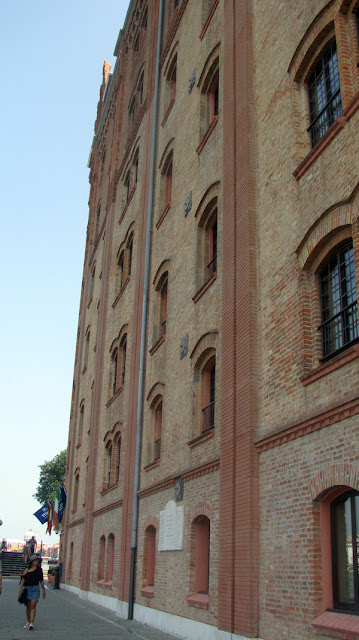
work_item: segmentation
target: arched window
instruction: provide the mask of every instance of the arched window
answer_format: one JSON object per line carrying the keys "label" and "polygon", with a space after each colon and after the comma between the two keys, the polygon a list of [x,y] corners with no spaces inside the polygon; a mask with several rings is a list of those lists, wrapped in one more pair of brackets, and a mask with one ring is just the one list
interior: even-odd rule
{"label": "arched window", "polygon": [[128,276],[130,276],[132,271],[132,267],[133,247],[133,238],[134,236],[133,231],[130,235],[127,245],[128,259]]}
{"label": "arched window", "polygon": [[120,473],[121,452],[121,437],[120,433],[115,441],[115,481],[117,482],[119,481]]}
{"label": "arched window", "polygon": [[161,456],[161,444],[162,422],[162,410],[163,406],[162,397],[158,397],[155,401],[152,411],[153,411],[154,429],[154,461],[159,460]]}
{"label": "arched window", "polygon": [[148,23],[148,6],[146,6],[142,20],[141,26],[144,31],[148,30],[147,29]]}
{"label": "arched window", "polygon": [[89,305],[91,302],[93,297],[94,291],[95,280],[96,266],[93,266],[91,273],[90,287],[89,296]]}
{"label": "arched window", "polygon": [[219,58],[217,54],[213,61],[211,55],[204,72],[205,74],[200,83],[201,96],[200,107],[200,138],[201,142],[207,132],[213,127],[219,116]]}
{"label": "arched window", "polygon": [[122,338],[120,344],[119,350],[120,360],[121,386],[125,385],[126,364],[127,341],[127,334],[125,334]]}
{"label": "arched window", "polygon": [[100,538],[99,554],[98,575],[98,580],[104,580],[105,568],[105,559],[106,539],[104,535]]}
{"label": "arched window", "polygon": [[311,137],[312,146],[316,145],[336,119],[342,115],[342,107],[338,64],[336,42],[334,37],[326,46],[320,56],[311,72],[307,82],[308,88],[310,123],[309,129]]}
{"label": "arched window", "polygon": [[89,350],[90,340],[90,327],[87,328],[85,339],[84,358],[83,369],[83,373],[86,371],[88,363]]}
{"label": "arched window", "polygon": [[145,532],[145,549],[144,558],[146,566],[145,569],[146,574],[145,577],[145,586],[150,587],[154,587],[155,579],[155,573],[156,551],[156,530],[154,526],[148,526]]}
{"label": "arched window", "polygon": [[130,170],[129,170],[126,175],[124,183],[125,193],[125,204],[128,204],[130,199],[131,187],[131,175]]}
{"label": "arched window", "polygon": [[358,556],[359,522],[359,493],[355,491],[351,491],[341,495],[332,502],[331,510],[332,547],[333,569],[333,600],[334,608],[352,611],[359,611],[359,584],[358,577],[359,573]]}
{"label": "arched window", "polygon": [[139,158],[139,149],[137,149],[134,155],[133,163],[134,177],[134,185],[137,185],[138,180],[138,176]]}
{"label": "arched window", "polygon": [[143,99],[144,77],[144,72],[142,71],[140,78],[138,82],[137,88],[138,96],[138,101],[139,105],[142,105],[143,103]]}
{"label": "arched window", "polygon": [[105,466],[106,470],[106,483],[107,487],[110,487],[112,483],[112,454],[113,452],[112,447],[112,443],[111,441],[107,444],[106,451],[106,462]]}
{"label": "arched window", "polygon": [[202,432],[205,432],[214,427],[215,423],[215,390],[216,386],[215,373],[215,356],[212,356],[206,363],[202,371],[202,387],[203,385],[202,394]]}
{"label": "arched window", "polygon": [[122,251],[118,259],[117,266],[116,288],[116,293],[120,292],[123,286],[125,278],[124,277],[124,251]]}
{"label": "arched window", "polygon": [[78,436],[77,441],[78,439],[78,445],[81,444],[82,440],[83,431],[84,419],[84,410],[85,408],[84,401],[82,401],[80,407],[79,419],[78,432]]}
{"label": "arched window", "polygon": [[168,281],[168,274],[166,274],[160,284],[159,292],[160,298],[160,308],[159,329],[160,335],[164,337],[166,335],[167,317],[167,303]]}
{"label": "arched window", "polygon": [[201,515],[195,521],[195,571],[194,593],[207,594],[209,593],[209,571],[210,549],[210,522],[207,516]]}
{"label": "arched window", "polygon": [[112,381],[112,395],[113,395],[117,392],[118,388],[118,349],[114,349],[111,360],[112,375],[111,373]]}
{"label": "arched window", "polygon": [[73,511],[76,511],[77,509],[78,504],[79,486],[79,471],[76,471],[74,486],[73,501]]}
{"label": "arched window", "polygon": [[191,353],[191,360],[193,359],[193,426],[193,438],[187,443],[191,448],[212,437],[213,437],[216,424],[218,423],[218,410],[216,413],[216,362],[217,332],[211,332],[202,336]]}
{"label": "arched window", "polygon": [[323,358],[329,357],[358,341],[359,335],[355,273],[353,246],[352,241],[342,246],[330,258],[320,272],[321,323],[320,328],[322,334]]}
{"label": "arched window", "polygon": [[108,582],[112,582],[113,576],[114,554],[114,552],[115,538],[113,534],[108,535],[107,548],[107,563],[106,561],[107,569],[107,574],[106,581]]}
{"label": "arched window", "polygon": [[68,569],[67,576],[68,578],[72,578],[73,572],[73,565],[74,547],[74,542],[71,542],[70,548],[69,559]]}
{"label": "arched window", "polygon": [[170,61],[168,69],[166,71],[165,79],[164,112],[164,116],[162,124],[163,127],[172,108],[175,101],[176,95],[177,68],[177,53],[175,53],[172,60]]}
{"label": "arched window", "polygon": [[173,152],[171,152],[166,160],[163,170],[162,174],[163,190],[163,209],[169,208],[171,204],[172,194],[172,182],[173,160]]}
{"label": "arched window", "polygon": [[129,117],[131,125],[135,120],[136,110],[136,95],[134,95],[130,103],[129,110]]}
{"label": "arched window", "polygon": [[98,234],[100,229],[101,211],[101,204],[99,203],[97,208],[96,217],[95,235],[95,239],[96,238]]}

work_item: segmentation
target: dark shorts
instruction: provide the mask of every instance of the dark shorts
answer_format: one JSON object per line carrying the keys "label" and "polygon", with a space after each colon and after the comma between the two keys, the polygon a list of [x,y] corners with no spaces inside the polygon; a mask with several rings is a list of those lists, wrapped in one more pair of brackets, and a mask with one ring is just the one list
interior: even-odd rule
{"label": "dark shorts", "polygon": [[28,600],[34,600],[38,601],[40,596],[40,586],[38,585],[34,586],[25,587],[27,588],[27,596]]}

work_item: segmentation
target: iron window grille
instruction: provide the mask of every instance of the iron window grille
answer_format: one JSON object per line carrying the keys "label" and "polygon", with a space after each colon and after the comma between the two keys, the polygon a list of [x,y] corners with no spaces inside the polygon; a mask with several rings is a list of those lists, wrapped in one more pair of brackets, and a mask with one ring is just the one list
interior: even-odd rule
{"label": "iron window grille", "polygon": [[320,275],[320,290],[322,323],[319,328],[322,334],[323,354],[323,359],[329,358],[359,340],[357,301],[353,247],[351,243],[341,248],[326,265]]}
{"label": "iron window grille", "polygon": [[211,234],[211,250],[210,255],[213,257],[207,265],[208,279],[210,279],[217,271],[217,222],[216,220],[210,230]]}
{"label": "iron window grille", "polygon": [[335,609],[351,611],[359,614],[359,596],[358,555],[359,533],[358,527],[359,521],[359,494],[356,492],[350,492],[341,496],[331,504],[331,528],[332,550],[333,580],[333,604]]}
{"label": "iron window grille", "polygon": [[161,458],[161,438],[155,440],[155,453],[154,457],[155,461]]}
{"label": "iron window grille", "polygon": [[310,132],[312,147],[316,145],[336,119],[342,115],[342,108],[336,43],[333,39],[326,48],[313,70],[309,78],[308,83],[310,122],[308,130]]}
{"label": "iron window grille", "polygon": [[205,432],[213,428],[215,423],[215,363],[210,372],[210,393],[209,395],[210,403],[202,409],[202,432]]}

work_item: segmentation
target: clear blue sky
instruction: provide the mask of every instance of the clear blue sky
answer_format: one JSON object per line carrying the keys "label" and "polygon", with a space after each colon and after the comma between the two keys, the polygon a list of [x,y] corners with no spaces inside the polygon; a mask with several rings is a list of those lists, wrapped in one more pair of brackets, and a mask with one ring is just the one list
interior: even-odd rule
{"label": "clear blue sky", "polygon": [[30,527],[46,542],[45,529],[32,515],[40,506],[32,497],[38,482],[40,464],[50,459],[67,446],[67,440],[77,325],[88,210],[89,188],[87,162],[92,140],[104,58],[114,67],[113,51],[129,5],[129,0],[64,0],[60,2],[17,0],[3,0],[0,32],[1,104],[1,176],[0,185],[1,207],[1,308],[0,321],[1,343],[0,398],[1,421],[0,470],[0,518],[5,522],[0,529],[0,538],[21,538]]}

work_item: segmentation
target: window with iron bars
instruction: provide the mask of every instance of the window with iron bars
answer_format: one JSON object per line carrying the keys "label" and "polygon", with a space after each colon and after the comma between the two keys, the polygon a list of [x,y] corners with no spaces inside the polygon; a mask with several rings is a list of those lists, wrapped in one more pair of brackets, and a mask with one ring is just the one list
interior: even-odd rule
{"label": "window with iron bars", "polygon": [[325,134],[336,119],[342,115],[342,107],[338,65],[336,43],[334,38],[324,50],[320,58],[316,64],[308,80],[309,107],[310,115],[310,124],[308,131],[310,131],[312,147],[316,145]]}
{"label": "window with iron bars", "polygon": [[214,359],[212,363],[208,365],[206,371],[204,372],[205,378],[204,382],[205,386],[205,394],[204,398],[208,400],[209,398],[209,403],[204,407],[202,409],[202,432],[206,432],[214,427],[215,413],[215,363]]}
{"label": "window with iron bars", "polygon": [[353,245],[349,243],[342,247],[329,261],[320,274],[321,317],[322,323],[319,328],[322,334],[323,354],[323,359],[329,358],[359,340],[356,287]]}

